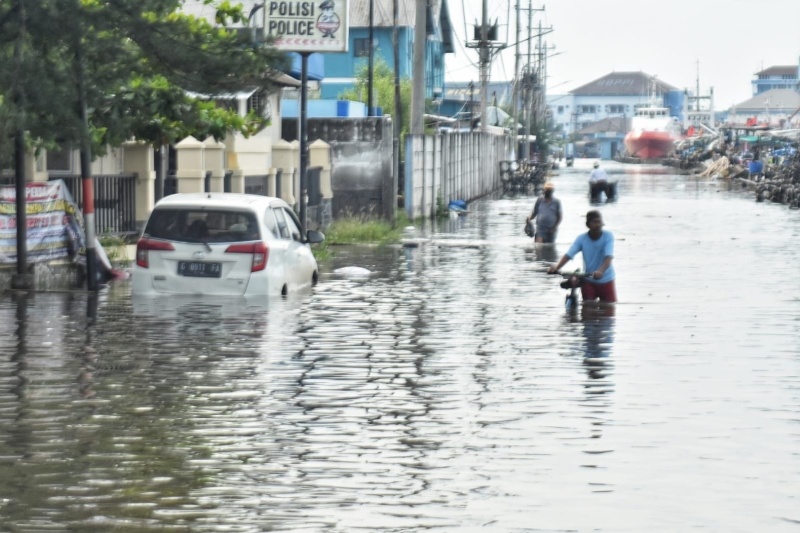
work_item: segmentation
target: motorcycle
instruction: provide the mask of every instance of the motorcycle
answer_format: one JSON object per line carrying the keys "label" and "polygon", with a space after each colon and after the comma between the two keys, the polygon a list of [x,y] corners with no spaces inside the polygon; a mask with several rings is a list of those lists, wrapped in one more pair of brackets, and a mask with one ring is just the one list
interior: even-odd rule
{"label": "motorcycle", "polygon": [[590,274],[583,273],[579,270],[568,273],[561,273],[562,278],[564,279],[559,286],[564,289],[569,291],[565,298],[565,307],[568,311],[577,309],[579,305],[579,290],[586,278],[590,277]]}

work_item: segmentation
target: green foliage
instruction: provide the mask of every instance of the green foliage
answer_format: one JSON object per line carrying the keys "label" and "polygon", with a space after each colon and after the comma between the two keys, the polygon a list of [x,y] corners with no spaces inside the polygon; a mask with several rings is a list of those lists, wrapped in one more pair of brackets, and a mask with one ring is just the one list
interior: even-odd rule
{"label": "green foliage", "polygon": [[572,143],[577,142],[582,140],[582,136],[579,134],[575,132],[571,132],[568,136],[567,142]]}
{"label": "green foliage", "polygon": [[444,200],[440,189],[437,190],[436,205],[436,218],[445,218],[449,215],[448,211],[448,207],[444,205]]}
{"label": "green foliage", "polygon": [[216,24],[181,13],[182,0],[8,0],[0,5],[0,159],[9,154],[9,133],[23,128],[39,146],[79,145],[84,132],[80,115],[81,79],[89,118],[88,136],[93,145],[93,155],[99,155],[107,143],[115,146],[134,137],[158,146],[192,134],[201,139],[210,136],[220,139],[233,130],[248,135],[266,125],[262,116],[239,117],[234,113],[188,97],[186,91],[208,95],[228,94],[247,89],[274,90],[269,74],[288,65],[288,58],[269,43],[252,43],[250,34],[226,27],[247,20],[241,4],[227,0],[204,0],[215,8]]}
{"label": "green foliage", "polygon": [[397,226],[382,220],[366,220],[353,217],[338,220],[332,223],[325,232],[326,240],[329,244],[349,244],[366,243],[382,245],[399,241],[401,230]]}
{"label": "green foliage", "polygon": [[[395,77],[394,72],[384,60],[376,58],[373,65],[373,83],[374,105],[383,108],[384,114],[395,115]],[[364,63],[358,68],[353,88],[340,93],[338,97],[341,100],[368,102],[369,69],[368,64]],[[412,90],[412,84],[410,79],[400,79],[401,118],[400,137],[402,147],[402,141],[410,130],[410,110]]]}
{"label": "green foliage", "polygon": [[[214,102],[191,98],[181,89],[171,84],[162,75],[149,78],[138,78],[107,99],[103,107],[96,109],[95,117],[101,122],[113,125],[102,130],[103,135],[97,139],[100,144],[118,145],[131,137],[148,141],[156,147],[175,142],[191,134],[201,140],[210,136],[220,141],[231,131],[238,131],[249,137],[267,124],[265,119],[251,112],[245,117],[240,117],[236,111],[217,107]],[[138,112],[147,109],[147,113]]]}
{"label": "green foliage", "polygon": [[548,130],[546,124],[539,124],[534,128],[532,128],[532,134],[536,136],[536,140],[535,142],[538,151],[546,156],[550,150],[552,142],[552,132]]}
{"label": "green foliage", "polygon": [[313,247],[312,251],[318,261],[324,261],[331,258],[337,245],[357,244],[386,245],[398,243],[402,236],[403,230],[410,222],[405,212],[398,212],[394,224],[381,220],[373,219],[369,217],[345,217],[334,222],[324,230],[325,241],[319,245]]}
{"label": "green foliage", "polygon": [[98,236],[98,240],[110,261],[114,265],[125,267],[130,265],[131,261],[127,253],[127,243],[123,237],[110,234],[103,234]]}

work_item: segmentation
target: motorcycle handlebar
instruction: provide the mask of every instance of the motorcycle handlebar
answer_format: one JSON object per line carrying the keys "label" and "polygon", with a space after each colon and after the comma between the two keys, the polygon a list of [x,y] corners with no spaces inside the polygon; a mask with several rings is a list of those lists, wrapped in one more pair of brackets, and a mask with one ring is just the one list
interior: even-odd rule
{"label": "motorcycle handlebar", "polygon": [[593,279],[593,273],[587,273],[583,272],[579,271],[567,272],[552,272],[551,275],[560,275],[562,278],[567,279],[574,277],[576,277],[582,280],[585,279]]}

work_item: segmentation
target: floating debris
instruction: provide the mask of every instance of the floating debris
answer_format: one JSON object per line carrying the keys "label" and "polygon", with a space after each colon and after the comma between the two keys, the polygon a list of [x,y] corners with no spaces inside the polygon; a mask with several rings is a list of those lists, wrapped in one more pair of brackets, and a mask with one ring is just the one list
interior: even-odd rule
{"label": "floating debris", "polygon": [[362,267],[352,266],[344,267],[333,270],[334,274],[349,277],[369,277],[373,272],[368,269]]}

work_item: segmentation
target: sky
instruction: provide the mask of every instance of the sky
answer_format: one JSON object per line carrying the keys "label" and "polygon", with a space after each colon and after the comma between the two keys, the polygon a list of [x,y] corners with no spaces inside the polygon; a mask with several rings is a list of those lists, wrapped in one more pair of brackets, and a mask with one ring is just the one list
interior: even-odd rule
{"label": "sky", "polygon": [[[533,5],[533,34],[537,34],[540,21],[544,32],[552,28],[541,40],[547,51],[547,95],[563,94],[614,71],[642,71],[680,89],[687,88],[695,92],[699,78],[700,94],[705,96],[713,86],[715,110],[725,110],[752,97],[751,82],[756,72],[772,66],[800,64],[800,0],[529,0],[519,0],[523,22],[521,33],[523,39],[527,38],[528,6]],[[482,20],[483,0],[449,0],[449,11],[455,35],[456,53],[446,55],[446,81],[478,81],[477,50],[463,46],[468,35],[472,36],[472,25]],[[488,20],[499,24],[499,39],[509,44],[492,62],[491,81],[504,81],[514,79],[516,26],[516,0],[486,0]],[[523,66],[527,60],[527,42],[520,45]]]}

